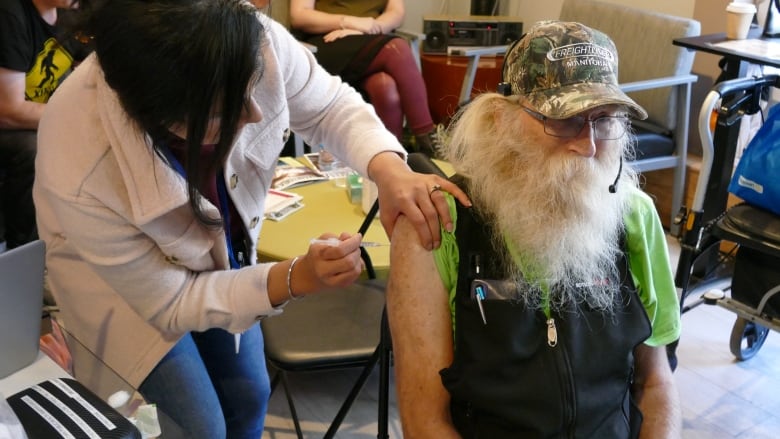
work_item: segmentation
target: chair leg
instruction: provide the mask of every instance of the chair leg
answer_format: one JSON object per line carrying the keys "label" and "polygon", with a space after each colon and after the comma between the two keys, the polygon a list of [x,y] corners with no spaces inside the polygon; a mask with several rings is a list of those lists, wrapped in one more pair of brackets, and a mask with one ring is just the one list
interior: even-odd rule
{"label": "chair leg", "polygon": [[284,389],[294,426],[298,439],[303,439],[303,436],[300,424],[289,387],[287,378],[286,374],[282,371],[278,372],[281,376],[281,381]]}
{"label": "chair leg", "polygon": [[370,375],[374,367],[379,360],[382,348],[380,344],[374,352],[368,363],[363,369],[361,373],[331,424],[323,439],[330,439],[334,438],[341,424],[346,416],[354,401],[362,389],[366,381]]}
{"label": "chair leg", "polygon": [[270,389],[270,395],[274,395],[273,394],[280,380],[280,377],[281,371],[277,371],[277,372],[273,377],[271,380]]}
{"label": "chair leg", "polygon": [[281,381],[283,388],[295,429],[298,439],[303,439],[303,434],[291,394],[286,374],[283,370],[278,370],[271,381],[271,394],[273,394],[276,388]]}
{"label": "chair leg", "polygon": [[380,336],[380,377],[378,401],[378,439],[389,439],[388,425],[389,423],[389,398],[390,376],[390,358],[392,350],[392,343],[390,335],[386,312],[383,312]]}

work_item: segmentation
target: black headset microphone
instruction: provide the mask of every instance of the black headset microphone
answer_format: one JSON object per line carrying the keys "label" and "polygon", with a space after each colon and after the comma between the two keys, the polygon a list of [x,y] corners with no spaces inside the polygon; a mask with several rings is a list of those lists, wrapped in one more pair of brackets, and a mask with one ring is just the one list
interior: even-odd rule
{"label": "black headset microphone", "polygon": [[505,56],[502,62],[501,75],[501,79],[497,87],[497,92],[507,97],[512,94],[512,88],[510,83],[506,79],[506,71],[507,67],[506,62],[506,57],[520,42],[526,35],[525,32],[520,38],[516,40],[506,49]]}
{"label": "black headset microphone", "polygon": [[608,188],[609,192],[613,194],[617,192],[617,189],[618,183],[622,173],[623,159],[621,154],[619,164],[619,169],[616,177],[614,181]]}
{"label": "black headset microphone", "polygon": [[[506,58],[504,60],[501,71],[501,80],[498,85],[497,92],[505,96],[510,96],[512,93],[512,88],[510,83],[506,81],[505,77],[506,71]],[[622,173],[623,161],[622,154],[620,157],[618,173],[612,184],[608,186],[609,192],[613,194],[617,192],[618,184]],[[522,37],[511,44],[505,53],[510,53],[514,47],[516,45],[521,41],[525,34]]]}

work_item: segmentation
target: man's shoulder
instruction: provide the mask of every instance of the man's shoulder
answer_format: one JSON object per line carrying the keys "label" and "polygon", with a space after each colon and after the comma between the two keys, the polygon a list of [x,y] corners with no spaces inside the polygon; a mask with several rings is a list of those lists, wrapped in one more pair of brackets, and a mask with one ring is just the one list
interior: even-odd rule
{"label": "man's shoulder", "polygon": [[630,188],[629,196],[630,204],[633,211],[638,209],[643,213],[649,208],[655,210],[654,202],[650,195],[640,189],[635,187]]}
{"label": "man's shoulder", "polygon": [[26,20],[23,20],[27,13],[26,4],[23,2],[26,0],[0,0],[0,13],[5,20],[12,18],[20,24],[24,24]]}
{"label": "man's shoulder", "polygon": [[0,10],[16,10],[21,11],[26,3],[26,2],[31,4],[30,0],[0,0]]}
{"label": "man's shoulder", "polygon": [[630,241],[632,236],[640,236],[645,234],[652,230],[662,230],[662,226],[653,199],[649,195],[637,188],[633,188],[629,196],[629,206],[624,215],[624,225]]}
{"label": "man's shoulder", "polygon": [[35,24],[30,18],[30,13],[21,2],[30,0],[0,0],[0,67],[16,71],[25,71],[29,69],[34,50],[32,38]]}

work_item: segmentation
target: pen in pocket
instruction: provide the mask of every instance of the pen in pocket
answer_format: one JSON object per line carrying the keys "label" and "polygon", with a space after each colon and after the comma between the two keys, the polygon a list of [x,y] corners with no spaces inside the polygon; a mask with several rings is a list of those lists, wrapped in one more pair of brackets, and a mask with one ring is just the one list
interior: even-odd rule
{"label": "pen in pocket", "polygon": [[486,325],[486,318],[485,313],[482,302],[485,300],[485,293],[483,285],[475,285],[475,296],[480,314],[482,320],[484,325]]}

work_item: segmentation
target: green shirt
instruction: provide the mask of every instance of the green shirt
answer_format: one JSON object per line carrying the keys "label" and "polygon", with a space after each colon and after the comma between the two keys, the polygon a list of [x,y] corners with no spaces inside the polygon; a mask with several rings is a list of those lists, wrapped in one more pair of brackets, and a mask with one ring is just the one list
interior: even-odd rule
{"label": "green shirt", "polygon": [[[645,341],[646,345],[655,347],[665,345],[679,338],[681,325],[678,299],[670,264],[665,234],[652,201],[645,193],[635,188],[631,195],[631,206],[624,219],[626,232],[627,257],[631,274],[640,297],[652,326],[652,335]],[[445,287],[449,294],[449,299],[453,324],[454,320],[459,253],[454,230],[451,234],[442,228],[442,244],[434,253],[436,264]],[[457,224],[457,212],[454,199],[447,194],[447,199],[454,224]]]}

